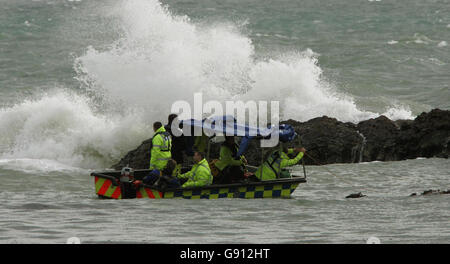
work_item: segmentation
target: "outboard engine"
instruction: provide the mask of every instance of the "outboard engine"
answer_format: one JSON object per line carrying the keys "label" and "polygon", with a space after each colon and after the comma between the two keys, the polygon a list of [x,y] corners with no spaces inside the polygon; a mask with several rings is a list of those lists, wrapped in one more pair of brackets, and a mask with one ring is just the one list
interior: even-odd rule
{"label": "outboard engine", "polygon": [[127,166],[127,167],[122,168],[121,172],[120,181],[120,186],[122,195],[122,199],[127,199],[136,198],[136,188],[134,184],[133,185],[134,177],[134,173],[133,169]]}
{"label": "outboard engine", "polygon": [[121,171],[120,182],[128,182],[133,180],[134,178],[134,172],[132,168],[128,167],[123,167]]}

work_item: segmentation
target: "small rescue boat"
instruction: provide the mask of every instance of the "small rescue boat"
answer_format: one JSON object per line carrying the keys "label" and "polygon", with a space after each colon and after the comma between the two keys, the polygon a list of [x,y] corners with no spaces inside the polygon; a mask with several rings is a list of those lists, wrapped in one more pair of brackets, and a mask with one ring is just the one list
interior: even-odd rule
{"label": "small rescue boat", "polygon": [[[227,184],[214,184],[198,188],[173,188],[161,189],[157,187],[143,184],[137,187],[130,183],[120,181],[121,171],[112,171],[110,172],[94,172],[90,174],[95,178],[95,191],[99,198],[119,199],[142,198],[158,199],[167,198],[202,199],[235,198],[244,198],[248,199],[259,198],[289,198],[301,182],[305,184],[306,178],[302,177],[285,178],[267,181],[261,181],[257,182],[245,181],[239,183]],[[134,178],[141,181],[151,170],[136,170],[134,173]]]}
{"label": "small rescue boat", "polygon": [[[238,183],[226,184],[214,184],[202,187],[178,188],[166,188],[142,183],[143,178],[149,174],[151,170],[135,170],[131,173],[131,168],[124,167],[125,174],[121,171],[94,172],[90,174],[95,178],[95,190],[97,195],[102,198],[120,199],[141,198],[159,199],[166,198],[205,199],[232,198],[274,198],[281,197],[288,198],[293,193],[300,183],[306,183],[306,170],[303,177],[287,174],[288,177],[265,181],[252,181],[247,178],[242,180]],[[275,137],[280,144],[291,141],[297,136],[294,130],[291,126],[284,124],[277,126],[271,126],[266,128],[252,127],[242,124],[238,124],[234,118],[230,116],[218,116],[209,119],[199,120],[192,119],[180,121],[180,126],[187,130],[191,130],[195,128],[202,129],[203,133],[211,135],[208,141],[208,147],[207,160],[209,160],[210,142],[216,135],[233,135],[242,137],[237,155],[238,158],[246,151],[251,140],[265,140]],[[257,167],[251,166],[246,166],[246,170],[254,173]],[[137,186],[135,182],[141,182]],[[186,171],[190,168],[183,168]]]}

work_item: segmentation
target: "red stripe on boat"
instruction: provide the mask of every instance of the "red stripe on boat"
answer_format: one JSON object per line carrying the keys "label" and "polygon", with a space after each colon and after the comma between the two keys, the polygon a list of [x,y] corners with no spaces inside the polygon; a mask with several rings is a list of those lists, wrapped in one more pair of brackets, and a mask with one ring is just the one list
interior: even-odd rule
{"label": "red stripe on boat", "polygon": [[154,199],[155,197],[151,189],[145,188],[145,190],[147,193],[149,197],[150,198]]}
{"label": "red stripe on boat", "polygon": [[118,199],[121,193],[121,188],[117,186],[115,190],[111,196],[111,198]]}
{"label": "red stripe on boat", "polygon": [[100,177],[95,176],[95,183],[97,183],[97,182],[99,178]]}
{"label": "red stripe on boat", "polygon": [[106,180],[100,189],[98,193],[100,195],[104,195],[112,183],[110,180]]}
{"label": "red stripe on boat", "polygon": [[137,188],[136,193],[136,197],[138,198],[142,198],[142,195],[139,188],[138,190]]}

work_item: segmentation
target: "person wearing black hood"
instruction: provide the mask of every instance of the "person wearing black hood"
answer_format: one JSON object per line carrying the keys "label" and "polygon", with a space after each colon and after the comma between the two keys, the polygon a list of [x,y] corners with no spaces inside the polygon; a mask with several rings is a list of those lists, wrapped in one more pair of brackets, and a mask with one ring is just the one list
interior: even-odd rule
{"label": "person wearing black hood", "polygon": [[168,123],[169,124],[165,125],[165,130],[171,135],[172,139],[172,144],[171,151],[172,159],[176,160],[177,166],[177,171],[179,172],[183,163],[183,151],[185,151],[186,146],[184,137],[180,128],[176,127],[177,128],[174,128],[179,130],[174,133],[176,131],[172,131],[172,124],[174,120],[178,117],[176,114],[170,114],[168,117]]}

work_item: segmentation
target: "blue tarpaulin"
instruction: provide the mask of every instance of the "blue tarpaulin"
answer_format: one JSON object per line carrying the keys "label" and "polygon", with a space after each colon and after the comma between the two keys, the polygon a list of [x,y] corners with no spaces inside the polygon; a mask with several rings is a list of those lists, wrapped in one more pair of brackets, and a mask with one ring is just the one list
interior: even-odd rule
{"label": "blue tarpaulin", "polygon": [[[218,116],[201,120],[191,119],[180,121],[182,125],[184,133],[189,130],[192,132],[197,129],[202,129],[204,133],[210,137],[216,135],[225,136],[223,135],[232,136],[238,136],[243,137],[237,155],[238,156],[242,155],[246,150],[251,140],[255,138],[261,139],[270,137],[278,134],[280,142],[287,142],[291,141],[295,138],[296,134],[293,127],[286,124],[282,124],[277,127],[276,126],[272,126],[265,128],[253,127],[243,124],[238,124],[232,116]],[[191,134],[192,137],[195,134]]]}
{"label": "blue tarpaulin", "polygon": [[274,129],[273,127],[265,128],[261,128],[253,127],[243,124],[238,124],[235,119],[231,116],[217,116],[210,118],[201,120],[191,119],[181,121],[183,129],[191,127],[191,131],[197,128],[202,128],[204,133],[209,136],[218,135],[222,136],[226,135],[231,136],[250,136],[265,137],[270,135]]}

